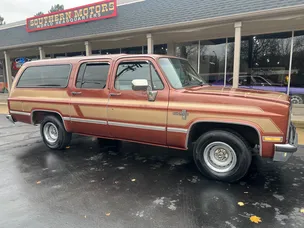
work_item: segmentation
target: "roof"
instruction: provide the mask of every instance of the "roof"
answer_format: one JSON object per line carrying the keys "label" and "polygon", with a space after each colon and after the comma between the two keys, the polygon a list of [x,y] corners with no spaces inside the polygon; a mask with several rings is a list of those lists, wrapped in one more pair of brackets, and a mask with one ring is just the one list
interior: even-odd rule
{"label": "roof", "polygon": [[131,4],[127,4],[118,6],[118,16],[113,18],[74,25],[30,33],[26,31],[25,25],[11,27],[0,30],[0,49],[7,47],[21,45],[29,45],[34,43],[54,40],[59,42],[61,40],[75,37],[86,36],[97,34],[105,34],[137,29],[173,24],[197,20],[213,18],[251,12],[261,11],[293,6],[304,5],[304,0],[266,0],[257,0],[253,1],[241,0],[173,0],[145,0]]}
{"label": "roof", "polygon": [[[151,57],[155,59],[160,57],[164,57],[166,58],[171,57],[167,55],[147,54],[110,54],[108,55],[99,55],[83,56],[71,57],[59,58],[47,59],[30,61],[25,63],[24,66],[37,65],[41,65],[46,64],[48,65],[62,63],[74,63],[85,60],[93,60],[106,59],[110,59],[114,60],[118,59],[122,57]],[[172,56],[172,58],[177,58],[179,57]]]}

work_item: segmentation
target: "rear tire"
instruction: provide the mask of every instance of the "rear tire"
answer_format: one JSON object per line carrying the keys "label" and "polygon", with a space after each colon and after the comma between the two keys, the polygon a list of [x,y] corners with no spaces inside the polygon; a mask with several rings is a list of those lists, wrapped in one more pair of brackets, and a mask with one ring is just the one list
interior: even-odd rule
{"label": "rear tire", "polygon": [[71,140],[72,134],[66,131],[62,122],[57,117],[50,115],[45,117],[40,126],[40,131],[45,145],[51,149],[57,150],[61,150],[65,148],[69,144]]}
{"label": "rear tire", "polygon": [[202,174],[208,178],[225,182],[233,183],[238,181],[246,175],[250,166],[252,159],[252,155],[251,150],[247,142],[240,136],[231,132],[222,130],[214,130],[206,133],[199,137],[195,144],[193,152],[193,156],[196,164],[199,170]]}

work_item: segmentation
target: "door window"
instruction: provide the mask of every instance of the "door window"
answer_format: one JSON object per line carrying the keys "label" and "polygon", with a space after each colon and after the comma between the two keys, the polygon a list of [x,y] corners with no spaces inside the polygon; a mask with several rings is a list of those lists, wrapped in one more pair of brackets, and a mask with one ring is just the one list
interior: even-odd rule
{"label": "door window", "polygon": [[109,67],[110,67],[109,63],[85,63],[80,66],[80,68],[77,76],[76,87],[79,88],[86,88],[99,89],[103,89],[106,87],[107,77],[108,79]]}
{"label": "door window", "polygon": [[153,65],[153,64],[148,61],[131,61],[126,62],[121,62],[118,67],[115,80],[115,89],[120,90],[132,90],[132,80],[137,79],[146,79],[151,87],[155,90],[161,90],[165,87],[164,86],[156,70]]}

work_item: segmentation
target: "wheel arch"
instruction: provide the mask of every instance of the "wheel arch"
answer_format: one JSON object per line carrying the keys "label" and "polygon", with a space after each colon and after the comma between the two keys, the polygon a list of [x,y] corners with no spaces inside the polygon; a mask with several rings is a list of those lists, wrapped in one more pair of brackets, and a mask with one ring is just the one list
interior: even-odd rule
{"label": "wheel arch", "polygon": [[[209,125],[213,124],[217,125],[213,129],[225,129],[229,128],[229,126],[241,127],[243,126],[244,127],[253,129],[256,134],[257,134],[259,147],[259,153],[261,157],[262,155],[262,142],[263,144],[262,138],[261,131],[259,128],[259,127],[252,123],[237,122],[218,120],[197,120],[193,122],[192,122],[189,127],[187,133],[185,144],[185,148],[188,149],[189,146],[192,141],[188,141],[190,140],[193,133],[193,130],[198,126],[205,125],[203,124]],[[205,130],[205,132],[212,130],[212,128]]]}
{"label": "wheel arch", "polygon": [[63,124],[66,131],[68,131],[68,129],[66,125],[65,121],[71,119],[68,117],[63,117],[61,113],[59,111],[49,110],[37,109],[35,109],[31,111],[31,123],[34,125],[40,124],[42,120],[42,116],[43,117],[48,114],[54,115],[58,117],[60,121],[62,121]]}

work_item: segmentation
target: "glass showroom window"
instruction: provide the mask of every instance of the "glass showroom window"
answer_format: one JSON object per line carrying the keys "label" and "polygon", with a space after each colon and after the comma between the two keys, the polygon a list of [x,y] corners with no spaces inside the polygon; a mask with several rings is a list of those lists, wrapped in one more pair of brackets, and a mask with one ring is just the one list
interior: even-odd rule
{"label": "glass showroom window", "polygon": [[130,54],[142,54],[142,46],[137,46],[139,47],[133,47],[123,48],[121,49],[121,53]]}
{"label": "glass showroom window", "polygon": [[[227,61],[226,78],[226,85],[228,86],[232,86],[233,71],[234,63],[234,38],[228,38],[227,41]],[[245,56],[241,55],[240,63],[241,62],[244,60],[242,58]],[[241,47],[243,46],[243,42],[245,41],[241,41]]]}
{"label": "glass showroom window", "polygon": [[[239,85],[240,88],[248,88],[280,92],[287,93],[288,87],[289,64],[290,60],[291,40],[292,32],[285,33],[281,33],[261,35],[254,35],[246,37],[242,37],[241,48],[240,66]],[[228,65],[227,69],[229,76],[233,71],[233,54],[234,45],[232,42],[228,47]],[[227,85],[232,85],[232,77],[227,80]]]}
{"label": "glass showroom window", "polygon": [[226,71],[225,72],[226,58],[226,39],[224,38],[225,39],[210,40],[204,41],[200,41],[199,45],[200,49],[199,54],[199,74],[203,77],[206,82],[216,85],[223,85]]}
{"label": "glass showroom window", "polygon": [[119,48],[115,49],[109,49],[101,50],[101,54],[103,55],[112,54],[120,54],[121,53]]}
{"label": "glass showroom window", "polygon": [[68,52],[66,56],[69,57],[82,56],[86,55],[82,52]]}
{"label": "glass showroom window", "polygon": [[[92,55],[100,55],[101,54],[101,50],[92,50]],[[85,53],[84,52],[84,54],[85,54]]]}
{"label": "glass showroom window", "polygon": [[177,45],[176,50],[176,56],[183,58],[188,59],[189,62],[196,71],[198,71],[198,41],[194,41],[196,42],[182,43]]}
{"label": "glass showroom window", "polygon": [[289,92],[293,104],[304,104],[304,63],[303,65],[304,57],[304,31],[296,31],[295,33],[294,31],[293,48],[292,64],[291,71],[291,76]]}
{"label": "glass showroom window", "polygon": [[[161,44],[159,45],[154,45],[154,54],[159,54],[166,55],[167,53],[167,44]],[[143,50],[143,54],[147,54],[147,46],[143,46],[142,48]]]}
{"label": "glass showroom window", "polygon": [[54,53],[54,58],[62,58],[66,57],[66,53],[56,53],[55,55]]}
{"label": "glass showroom window", "polygon": [[167,44],[161,44],[159,45],[154,45],[154,54],[158,54],[165,55],[167,54]]}
{"label": "glass showroom window", "polygon": [[[0,83],[3,82],[5,82],[4,72],[5,70],[4,65],[5,67],[4,60],[0,60]],[[2,86],[0,89],[0,94],[2,91]]]}

